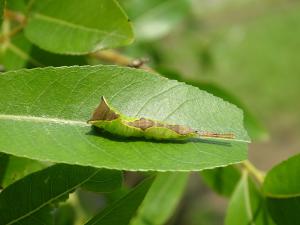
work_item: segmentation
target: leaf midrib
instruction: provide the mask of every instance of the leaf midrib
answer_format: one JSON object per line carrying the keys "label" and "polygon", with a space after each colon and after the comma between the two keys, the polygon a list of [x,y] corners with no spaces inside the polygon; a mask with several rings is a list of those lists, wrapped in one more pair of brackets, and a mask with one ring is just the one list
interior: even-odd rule
{"label": "leaf midrib", "polygon": [[246,211],[249,217],[249,224],[253,225],[257,224],[254,221],[252,210],[252,208],[250,198],[249,186],[248,175],[249,174],[245,173],[243,179],[245,179],[245,188],[243,190],[244,194],[245,202]]}
{"label": "leaf midrib", "polygon": [[266,197],[270,198],[281,199],[296,198],[300,197],[300,193],[290,194],[280,194],[265,192]]}
{"label": "leaf midrib", "polygon": [[62,124],[69,125],[86,126],[91,126],[86,123],[87,122],[76,120],[69,120],[60,118],[42,117],[30,116],[16,115],[0,114],[0,120],[6,120],[19,121],[23,121],[41,123],[49,123]]}
{"label": "leaf midrib", "polygon": [[119,34],[117,34],[112,32],[108,32],[104,30],[87,27],[83,26],[83,25],[72,23],[68,21],[56,18],[42,14],[38,13],[34,13],[33,16],[33,17],[37,17],[35,18],[46,21],[50,23],[55,23],[72,28],[73,28],[86,31],[89,32],[93,32],[107,35],[115,37],[123,38],[127,39],[127,36]]}

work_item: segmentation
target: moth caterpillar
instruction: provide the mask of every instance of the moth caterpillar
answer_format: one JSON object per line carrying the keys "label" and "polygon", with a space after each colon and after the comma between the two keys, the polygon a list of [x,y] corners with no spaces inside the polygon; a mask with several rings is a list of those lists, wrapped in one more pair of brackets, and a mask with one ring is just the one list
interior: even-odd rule
{"label": "moth caterpillar", "polygon": [[222,134],[203,131],[198,131],[183,125],[177,125],[169,124],[162,122],[150,119],[144,118],[134,118],[123,115],[116,110],[111,107],[107,102],[104,96],[102,96],[101,101],[98,107],[97,107],[88,123],[92,125],[103,129],[113,134],[126,137],[144,137],[148,139],[164,140],[167,139],[184,139],[196,137],[216,138],[229,139],[235,139],[234,134],[230,133],[226,134]]}

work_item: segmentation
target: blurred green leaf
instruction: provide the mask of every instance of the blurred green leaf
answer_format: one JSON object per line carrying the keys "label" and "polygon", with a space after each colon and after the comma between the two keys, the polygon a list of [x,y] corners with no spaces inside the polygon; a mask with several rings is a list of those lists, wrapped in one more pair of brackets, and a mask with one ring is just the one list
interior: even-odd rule
{"label": "blurred green leaf", "polygon": [[189,8],[189,0],[146,0],[142,1],[138,0],[123,0],[123,5],[133,22],[136,33],[137,39],[142,40],[151,40],[162,37],[171,31],[186,16],[188,12]]}
{"label": "blurred green leaf", "polygon": [[121,181],[116,186],[116,182],[111,182],[111,180],[105,180],[108,174],[118,180],[120,176],[118,171],[101,170],[88,167],[73,166],[61,164],[57,164],[40,171],[31,174],[16,182],[9,186],[0,193],[0,224],[17,224],[21,223],[26,224],[37,224],[36,217],[41,217],[39,223],[44,220],[44,214],[50,214],[51,204],[65,200],[71,192],[95,176],[101,176],[98,174],[103,174],[105,179],[102,181],[102,185],[98,185],[100,192],[102,187],[104,191],[107,191],[109,187],[111,190],[120,187]]}
{"label": "blurred green leaf", "polygon": [[0,29],[2,25],[4,11],[6,2],[5,0],[0,0]]}
{"label": "blurred green leaf", "polygon": [[300,181],[299,183],[300,175],[300,154],[298,154],[281,163],[273,168],[268,172],[264,182],[263,188],[266,195],[270,197],[277,197],[281,198],[298,197],[300,194]]}
{"label": "blurred green leaf", "polygon": [[1,187],[5,188],[16,181],[31,173],[35,172],[44,168],[47,166],[46,164],[41,162],[25,158],[22,158],[13,156],[9,156],[8,155],[6,168],[2,178],[0,181]]}
{"label": "blurred green leaf", "polygon": [[[298,104],[300,92],[299,85],[300,64],[298,59],[300,56],[299,41],[300,37],[300,26],[296,25],[300,23],[300,6],[299,1],[291,1],[290,4],[280,4],[279,1],[275,4],[267,1],[260,1],[261,3],[253,7],[246,7],[242,9],[243,11],[258,12],[258,7],[264,8],[259,16],[250,17],[244,21],[239,15],[236,20],[226,21],[233,14],[229,13],[220,16],[219,22],[221,23],[218,30],[215,29],[208,38],[215,40],[212,44],[212,52],[214,59],[216,69],[210,78],[216,82],[234,93],[238,93],[238,97],[244,101],[250,108],[264,123],[278,132],[283,129],[287,132],[299,132],[298,128],[300,124],[299,116],[300,112],[300,104]],[[288,3],[284,1],[280,3]],[[263,6],[265,2],[267,5]]]}
{"label": "blurred green leaf", "polygon": [[185,173],[159,173],[154,181],[145,198],[138,210],[136,217],[131,221],[130,225],[160,225],[165,224],[172,214],[173,213],[181,198],[188,179],[189,174]]}
{"label": "blurred green leaf", "polygon": [[110,48],[125,45],[131,43],[133,39],[133,35],[131,26],[126,15],[115,0],[104,0],[100,1],[96,0],[85,1],[79,0],[45,0],[43,1],[34,1],[25,31],[26,37],[32,42],[41,48],[54,53],[73,54],[85,54],[106,48]]}
{"label": "blurred green leaf", "polygon": [[114,203],[106,208],[86,223],[86,225],[110,225],[114,224],[123,225],[128,225],[129,221],[134,215],[139,206],[142,202],[152,182],[152,178],[147,178],[143,181],[131,191],[119,200]]}
{"label": "blurred green leaf", "polygon": [[201,175],[205,183],[216,192],[221,195],[228,197],[230,197],[234,190],[241,177],[241,173],[238,169],[231,165],[230,166],[224,167],[220,167],[218,168],[205,170],[200,172]]}
{"label": "blurred green leaf", "polygon": [[274,225],[273,221],[269,218],[267,210],[266,211],[265,201],[262,195],[256,185],[251,179],[246,171],[242,176],[234,192],[231,197],[227,212],[225,222],[226,225],[247,225],[251,224],[260,225]]}
{"label": "blurred green leaf", "polygon": [[30,1],[26,0],[8,0],[6,3],[6,8],[10,10],[15,11],[21,12],[25,14],[27,10],[27,3]]}
{"label": "blurred green leaf", "polygon": [[[22,70],[5,73],[0,76],[1,95],[0,102],[0,151],[11,154],[44,161],[59,162],[109,168],[113,169],[175,171],[200,170],[239,162],[247,158],[247,143],[243,142],[249,140],[246,132],[243,127],[243,115],[239,109],[223,100],[191,86],[164,78],[158,75],[139,70],[112,66],[86,66],[78,67],[44,68],[29,70]],[[222,133],[230,132],[235,134],[236,140],[231,141],[198,139],[186,141],[164,142],[152,141],[141,139],[127,140],[103,133],[93,129],[86,123],[99,103],[101,96],[105,96],[112,106],[128,116],[150,118],[172,124],[181,124],[200,130]]]}
{"label": "blurred green leaf", "polygon": [[55,222],[53,223],[56,225],[75,225],[76,213],[72,205],[68,204],[62,204],[55,210],[54,219]]}
{"label": "blurred green leaf", "polygon": [[109,186],[108,185],[106,191],[103,186],[103,182],[110,182],[111,185],[116,186],[121,186],[121,184],[123,181],[123,177],[121,172],[116,174],[118,174],[118,177],[114,176],[113,177],[110,173],[102,174],[97,174],[91,178],[81,186],[83,189],[94,192],[111,192],[111,187]]}
{"label": "blurred green leaf", "polygon": [[270,212],[275,222],[279,225],[295,225],[300,219],[300,213],[299,215],[300,207],[300,154],[298,154],[281,163],[270,170],[267,175],[264,182],[263,187],[264,192],[267,197],[267,204]]}

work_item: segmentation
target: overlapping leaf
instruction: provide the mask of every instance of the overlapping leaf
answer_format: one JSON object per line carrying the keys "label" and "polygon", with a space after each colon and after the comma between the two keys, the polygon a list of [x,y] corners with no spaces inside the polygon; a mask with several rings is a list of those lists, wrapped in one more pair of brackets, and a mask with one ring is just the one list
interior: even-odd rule
{"label": "overlapping leaf", "polygon": [[186,173],[159,173],[156,178],[148,192],[143,202],[138,210],[136,217],[131,221],[130,225],[161,225],[166,223],[169,218],[172,214],[175,208],[180,200],[187,182],[188,174]]}
{"label": "overlapping leaf", "polygon": [[269,210],[275,222],[279,225],[293,225],[300,221],[300,213],[299,215],[300,207],[300,156],[299,154],[283,162],[276,166],[267,174],[263,187],[267,200]]}
{"label": "overlapping leaf", "polygon": [[239,181],[241,177],[241,174],[239,170],[233,166],[229,166],[225,167],[221,167],[209,170],[207,170],[201,171],[201,175],[205,183],[211,188],[219,194],[225,196],[230,197]]}
{"label": "overlapping leaf", "polygon": [[[104,179],[101,180],[101,185],[98,185],[98,191],[107,191],[107,189],[112,190],[121,186],[121,173],[117,171],[102,170],[89,167],[71,166],[62,164],[58,164],[29,175],[11,185],[2,191],[0,195],[0,224],[17,224],[21,223],[26,224],[33,224],[46,223],[46,221],[51,221],[51,204],[57,202],[64,200],[68,197],[68,194],[72,192],[77,188],[89,181],[89,179],[103,175]],[[106,179],[109,173],[111,179]]]}
{"label": "overlapping leaf", "polygon": [[134,27],[136,31],[137,38],[141,40],[152,40],[161,37],[165,35],[173,29],[184,17],[188,12],[189,4],[188,0],[179,0],[175,1],[171,0],[146,0],[142,1],[136,0],[122,0],[124,6],[129,15],[133,21]]}
{"label": "overlapping leaf", "polygon": [[265,201],[263,196],[254,182],[250,178],[247,173],[244,173],[235,189],[233,193],[229,204],[225,222],[226,225],[247,225],[251,224],[260,225],[275,225],[271,218],[269,216],[266,208]]}
{"label": "overlapping leaf", "polygon": [[143,200],[152,182],[152,178],[148,178],[143,181],[131,191],[122,198],[106,208],[87,222],[86,225],[109,225],[113,224],[124,225],[128,225],[130,220],[135,214],[138,207]]}
{"label": "overlapping leaf", "polygon": [[35,44],[44,49],[55,53],[74,54],[84,54],[105,48],[109,48],[129,44],[133,39],[132,29],[127,17],[123,11],[115,0],[104,0],[100,1],[96,0],[85,1],[79,0],[47,0],[43,1],[34,1],[25,31],[27,38]]}

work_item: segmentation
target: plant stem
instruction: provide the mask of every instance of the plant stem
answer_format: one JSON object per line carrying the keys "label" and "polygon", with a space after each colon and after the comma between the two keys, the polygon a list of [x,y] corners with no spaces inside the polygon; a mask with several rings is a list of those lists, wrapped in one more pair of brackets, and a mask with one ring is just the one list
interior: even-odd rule
{"label": "plant stem", "polygon": [[0,43],[2,43],[10,39],[11,37],[15,35],[22,30],[24,26],[22,25],[20,25],[11,30],[6,34],[0,36]]}
{"label": "plant stem", "polygon": [[94,53],[91,53],[90,56],[95,58],[101,60],[108,62],[111,62],[115,64],[123,66],[127,66],[131,67],[138,68],[148,71],[152,72],[156,72],[153,69],[146,65],[145,66],[145,61],[147,60],[141,59],[134,59],[122,54],[121,53],[114,50],[101,50],[103,51],[98,51]]}
{"label": "plant stem", "polygon": [[242,162],[242,165],[246,171],[247,170],[260,184],[262,184],[264,180],[264,176],[265,176],[263,171],[261,171],[254,166],[249,160],[246,160]]}
{"label": "plant stem", "polygon": [[0,43],[8,42],[10,39],[12,37],[20,32],[25,27],[26,23],[26,18],[23,14],[16,12],[8,10],[5,10],[4,15],[4,23],[7,22],[5,23],[9,24],[8,28],[9,26],[10,28],[10,21],[15,21],[19,23],[19,24],[12,29],[11,30],[7,30],[5,31],[3,27],[2,31],[3,30],[1,37],[0,35]]}
{"label": "plant stem", "polygon": [[26,21],[26,17],[21,13],[9,10],[6,9],[4,13],[4,15],[5,19],[6,19],[10,20],[15,21],[22,25],[25,25]]}

